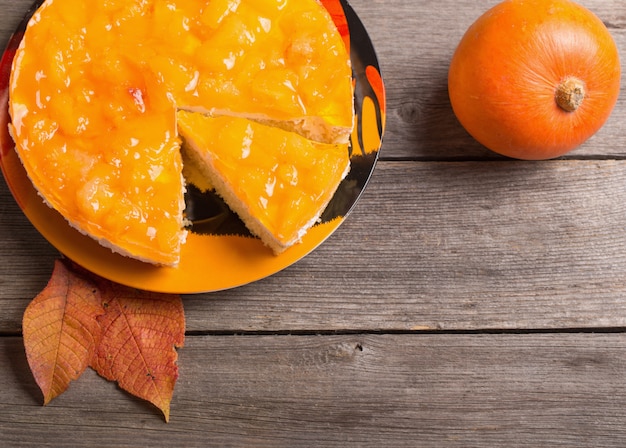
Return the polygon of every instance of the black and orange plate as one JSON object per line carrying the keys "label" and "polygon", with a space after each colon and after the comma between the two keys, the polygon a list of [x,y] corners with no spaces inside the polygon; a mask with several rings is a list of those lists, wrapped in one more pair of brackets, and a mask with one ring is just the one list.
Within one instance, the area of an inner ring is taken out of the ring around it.
{"label": "black and orange plate", "polygon": [[7,184],[16,201],[35,228],[65,256],[91,271],[107,279],[144,290],[185,294],[218,291],[243,285],[269,276],[293,264],[311,252],[334,232],[353,208],[367,184],[377,161],[385,126],[385,91],[376,55],[370,39],[361,21],[345,0],[323,0],[350,50],[355,89],[356,124],[351,137],[351,171],[341,184],[318,223],[304,237],[301,243],[276,256],[256,238],[249,235],[236,216],[211,192],[203,192],[191,185],[186,196],[186,213],[191,222],[187,242],[183,245],[180,264],[176,267],[158,267],[118,255],[72,228],[62,216],[45,204],[35,190],[19,160],[8,130],[9,117],[8,108],[9,80],[13,58],[21,40],[28,21],[43,1],[37,0],[11,38],[0,61],[0,166]]}

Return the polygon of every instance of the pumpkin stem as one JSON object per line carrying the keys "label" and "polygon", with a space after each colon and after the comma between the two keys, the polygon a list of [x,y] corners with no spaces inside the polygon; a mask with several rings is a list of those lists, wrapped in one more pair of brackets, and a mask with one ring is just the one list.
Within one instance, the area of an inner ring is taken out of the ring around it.
{"label": "pumpkin stem", "polygon": [[556,103],[564,110],[568,112],[573,112],[579,108],[583,101],[585,96],[585,85],[583,81],[575,77],[566,77],[559,85],[556,90],[555,97]]}

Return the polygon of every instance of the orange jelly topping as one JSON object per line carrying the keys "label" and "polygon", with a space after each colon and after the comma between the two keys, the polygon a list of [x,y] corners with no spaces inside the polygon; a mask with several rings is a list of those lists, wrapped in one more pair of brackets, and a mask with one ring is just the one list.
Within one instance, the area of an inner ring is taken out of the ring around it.
{"label": "orange jelly topping", "polygon": [[176,264],[185,234],[182,223],[184,181],[176,124],[176,110],[181,108],[215,114],[243,116],[289,128],[295,123],[309,123],[300,130],[306,135],[313,128],[336,126],[348,130],[336,139],[347,139],[352,126],[352,97],[349,59],[342,41],[325,9],[315,0],[138,0],[47,0],[32,17],[14,61],[10,87],[11,132],[19,155],[32,182],[48,204],[59,211],[75,227],[121,253],[158,264]]}

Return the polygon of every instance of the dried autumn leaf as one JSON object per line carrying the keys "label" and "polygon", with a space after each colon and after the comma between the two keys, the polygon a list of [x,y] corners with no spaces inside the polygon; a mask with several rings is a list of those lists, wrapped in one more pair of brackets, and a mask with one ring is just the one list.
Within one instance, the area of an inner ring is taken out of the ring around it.
{"label": "dried autumn leaf", "polygon": [[103,311],[98,290],[92,281],[73,271],[65,261],[57,260],[51,277],[47,285],[37,297],[30,303],[25,311],[22,324],[25,349],[31,371],[44,396],[44,404],[48,404],[51,400],[65,391],[71,382],[79,377],[88,365],[93,356],[100,337],[101,331],[96,319]]}
{"label": "dried autumn leaf", "polygon": [[106,281],[107,285],[100,288],[106,313],[98,318],[102,331],[102,338],[90,365],[107,380],[116,381],[121,388],[134,395],[152,403],[163,412],[166,421],[169,421],[169,410],[175,384],[178,377],[177,354],[175,348],[184,346],[185,321],[182,303],[180,295],[160,294],[137,290]]}

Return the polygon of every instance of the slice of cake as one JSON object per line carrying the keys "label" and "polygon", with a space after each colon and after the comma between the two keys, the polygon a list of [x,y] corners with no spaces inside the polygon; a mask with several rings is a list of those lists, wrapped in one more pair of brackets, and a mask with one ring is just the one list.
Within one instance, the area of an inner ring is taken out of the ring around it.
{"label": "slice of cake", "polygon": [[211,182],[217,192],[246,225],[251,232],[256,235],[277,254],[299,241],[313,224],[317,221],[350,168],[348,144],[326,144],[312,141],[294,133],[241,118],[231,117],[208,117],[201,114],[178,111],[178,131],[183,138],[185,151],[189,157]]}
{"label": "slice of cake", "polygon": [[353,100],[350,60],[341,38],[326,10],[315,0],[101,0],[87,3],[82,0],[46,0],[31,18],[13,63],[9,92],[10,129],[19,156],[33,184],[46,203],[61,213],[71,225],[119,253],[156,264],[176,265],[186,234],[183,228],[184,185],[175,116],[178,109],[247,118],[276,127],[292,130],[312,140],[347,143],[353,123]]}

